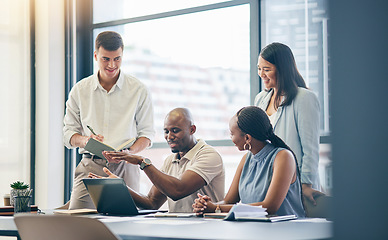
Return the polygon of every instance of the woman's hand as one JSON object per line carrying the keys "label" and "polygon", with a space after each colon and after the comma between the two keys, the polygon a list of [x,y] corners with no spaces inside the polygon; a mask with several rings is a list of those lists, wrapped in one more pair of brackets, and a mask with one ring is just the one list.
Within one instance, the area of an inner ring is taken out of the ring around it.
{"label": "woman's hand", "polygon": [[105,167],[104,166],[103,171],[109,176],[107,177],[103,177],[98,175],[91,172],[89,172],[88,177],[91,178],[120,178],[114,174],[108,169]]}
{"label": "woman's hand", "polygon": [[123,150],[119,152],[111,151],[103,151],[102,153],[108,161],[109,162],[118,163],[122,161],[126,161],[126,162],[131,164],[138,165],[143,161],[143,157],[137,155],[131,154],[129,150]]}
{"label": "woman's hand", "polygon": [[193,212],[197,214],[195,215],[201,215],[206,212],[214,212],[214,211],[216,207],[211,201],[210,197],[209,197],[206,195],[202,195],[198,193],[197,194],[198,198],[194,200],[194,204],[192,205],[193,209]]}
{"label": "woman's hand", "polygon": [[304,198],[311,202],[315,205],[316,205],[316,203],[315,198],[316,198],[322,195],[326,195],[325,194],[319,191],[313,189],[311,185],[312,184],[302,184],[302,190]]}

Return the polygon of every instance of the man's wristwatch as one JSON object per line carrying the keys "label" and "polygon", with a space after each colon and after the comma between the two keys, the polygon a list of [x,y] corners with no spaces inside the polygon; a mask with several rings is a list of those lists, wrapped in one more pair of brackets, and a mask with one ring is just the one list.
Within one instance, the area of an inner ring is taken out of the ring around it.
{"label": "man's wristwatch", "polygon": [[152,163],[150,159],[146,158],[144,158],[140,164],[140,169],[143,170],[145,169],[143,168],[147,168],[146,167],[151,165]]}

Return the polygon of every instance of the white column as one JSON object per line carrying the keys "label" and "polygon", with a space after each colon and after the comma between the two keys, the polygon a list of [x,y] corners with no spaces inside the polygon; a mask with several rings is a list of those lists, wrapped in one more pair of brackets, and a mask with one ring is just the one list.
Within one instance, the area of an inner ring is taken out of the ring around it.
{"label": "white column", "polygon": [[62,122],[64,110],[64,89],[65,67],[65,56],[64,52],[65,44],[64,0],[36,0],[35,15],[36,27],[36,111],[36,180],[35,185],[36,203],[41,209],[58,207],[63,204],[64,180],[64,153],[62,139]]}

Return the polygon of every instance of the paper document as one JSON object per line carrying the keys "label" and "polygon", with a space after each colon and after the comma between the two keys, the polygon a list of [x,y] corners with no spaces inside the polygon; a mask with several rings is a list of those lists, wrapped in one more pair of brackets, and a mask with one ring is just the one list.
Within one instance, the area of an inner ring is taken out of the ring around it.
{"label": "paper document", "polygon": [[241,221],[255,221],[270,222],[274,222],[290,220],[296,219],[298,218],[294,215],[285,215],[281,216],[272,216],[254,217],[239,217],[234,220]]}
{"label": "paper document", "polygon": [[74,209],[70,210],[66,209],[57,209],[59,210],[54,210],[53,213],[56,214],[73,215],[93,214],[97,214],[98,213],[97,210],[93,209]]}
{"label": "paper document", "polygon": [[247,221],[254,221],[271,222],[275,222],[289,220],[296,219],[298,218],[294,215],[276,216],[278,215],[268,215],[266,209],[261,206],[253,206],[246,204],[238,203],[231,208],[227,215],[224,219],[226,220]]}
{"label": "paper document", "polygon": [[266,212],[266,208],[264,208],[261,206],[253,206],[246,204],[241,203],[237,203],[232,207],[225,218],[227,220],[234,220],[239,218],[240,217],[264,217],[269,214]]}

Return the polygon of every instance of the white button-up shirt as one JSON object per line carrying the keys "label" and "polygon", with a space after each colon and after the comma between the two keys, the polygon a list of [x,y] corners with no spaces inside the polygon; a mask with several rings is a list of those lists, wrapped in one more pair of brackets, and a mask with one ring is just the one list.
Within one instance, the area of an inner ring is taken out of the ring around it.
{"label": "white button-up shirt", "polygon": [[[66,147],[75,148],[69,144],[71,137],[76,133],[86,136],[92,135],[87,126],[92,127],[95,133],[103,135],[105,143],[113,147],[117,147],[127,140],[133,138],[146,137],[152,141],[155,134],[153,119],[153,108],[150,94],[146,86],[134,77],[121,73],[116,83],[108,93],[99,82],[97,73],[82,80],[76,83],[70,92],[69,97],[66,103],[66,111],[64,119],[63,140]],[[87,151],[80,147],[79,151],[81,154]]]}

